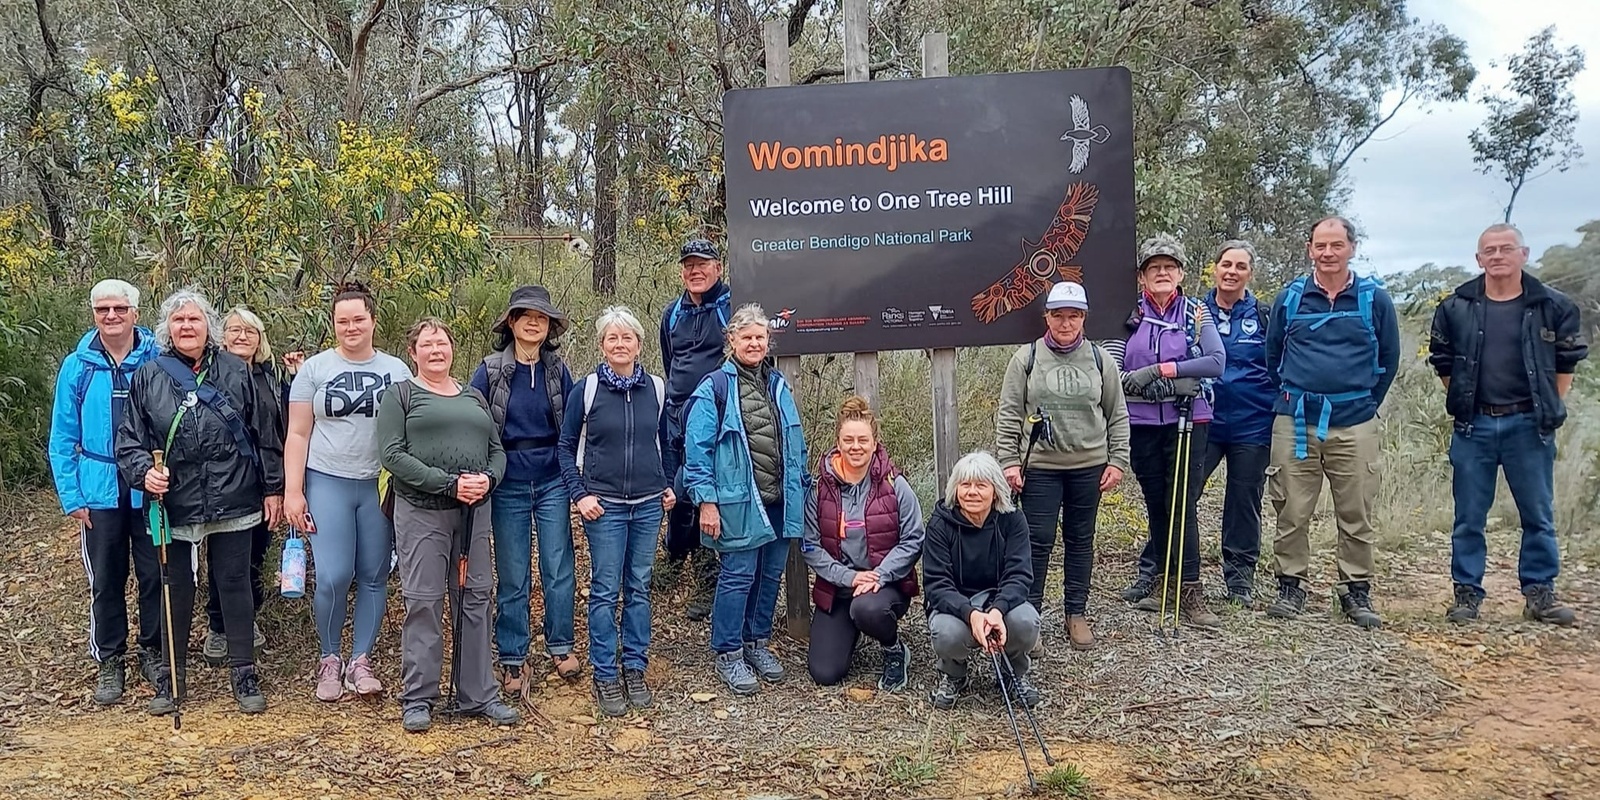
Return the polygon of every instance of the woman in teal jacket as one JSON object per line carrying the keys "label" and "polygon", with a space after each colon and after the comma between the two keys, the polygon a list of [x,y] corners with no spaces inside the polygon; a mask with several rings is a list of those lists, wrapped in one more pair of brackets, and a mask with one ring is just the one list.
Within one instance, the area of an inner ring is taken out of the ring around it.
{"label": "woman in teal jacket", "polygon": [[718,675],[735,694],[748,695],[759,690],[757,676],[772,683],[782,680],[785,672],[769,647],[778,590],[791,540],[802,538],[807,455],[799,413],[786,378],[769,363],[770,329],[767,314],[756,304],[739,307],[725,328],[727,361],[701,381],[690,399],[685,427],[684,494],[698,506],[702,545],[720,553],[721,566],[712,609],[712,641]]}

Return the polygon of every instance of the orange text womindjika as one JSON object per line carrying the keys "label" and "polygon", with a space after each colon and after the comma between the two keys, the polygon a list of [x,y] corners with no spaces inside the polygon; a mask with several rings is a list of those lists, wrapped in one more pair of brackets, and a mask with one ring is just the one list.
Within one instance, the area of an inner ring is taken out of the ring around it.
{"label": "orange text womindjika", "polygon": [[904,164],[924,162],[946,162],[948,158],[948,144],[944,138],[923,139],[914,133],[884,135],[871,142],[847,142],[837,137],[833,143],[801,146],[784,145],[781,141],[749,142],[747,146],[752,165],[756,171],[806,169],[859,166],[881,166],[891,173]]}

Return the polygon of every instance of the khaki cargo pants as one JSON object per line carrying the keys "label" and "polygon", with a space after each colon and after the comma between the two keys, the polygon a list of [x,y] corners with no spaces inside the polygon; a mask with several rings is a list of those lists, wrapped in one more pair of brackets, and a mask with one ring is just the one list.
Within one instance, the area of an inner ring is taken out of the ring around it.
{"label": "khaki cargo pants", "polygon": [[1374,572],[1374,540],[1371,520],[1373,503],[1379,483],[1379,423],[1375,418],[1351,427],[1329,428],[1325,441],[1318,441],[1313,431],[1307,438],[1307,458],[1295,458],[1295,422],[1292,416],[1278,415],[1274,421],[1270,465],[1267,470],[1269,497],[1277,516],[1274,549],[1277,575],[1306,582],[1310,556],[1310,524],[1319,502],[1324,478],[1331,489],[1337,534],[1336,558],[1340,585],[1369,580]]}

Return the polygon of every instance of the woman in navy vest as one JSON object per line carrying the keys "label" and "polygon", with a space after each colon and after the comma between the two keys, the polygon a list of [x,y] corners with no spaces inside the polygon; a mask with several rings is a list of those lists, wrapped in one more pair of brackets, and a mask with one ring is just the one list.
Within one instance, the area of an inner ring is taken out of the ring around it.
{"label": "woman in navy vest", "polygon": [[877,685],[881,691],[898,692],[906,686],[908,649],[898,636],[898,624],[918,590],[914,567],[920,556],[925,533],[917,497],[879,440],[879,423],[866,400],[852,395],[843,402],[836,419],[836,446],[818,462],[816,482],[808,493],[805,509],[803,556],[817,576],[812,594],[816,607],[811,626],[808,671],[819,686],[840,683],[848,672],[859,633],[865,633],[882,646],[883,671]]}
{"label": "woman in navy vest", "polygon": [[1202,474],[1205,482],[1226,459],[1227,471],[1221,534],[1222,568],[1230,602],[1247,607],[1251,604],[1260,542],[1260,512],[1270,451],[1275,387],[1266,367],[1267,306],[1260,305],[1247,287],[1252,277],[1256,250],[1250,242],[1233,240],[1224,243],[1217,256],[1215,271],[1216,286],[1204,299],[1225,346],[1226,364],[1222,378],[1215,388],[1214,416],[1208,434]]}

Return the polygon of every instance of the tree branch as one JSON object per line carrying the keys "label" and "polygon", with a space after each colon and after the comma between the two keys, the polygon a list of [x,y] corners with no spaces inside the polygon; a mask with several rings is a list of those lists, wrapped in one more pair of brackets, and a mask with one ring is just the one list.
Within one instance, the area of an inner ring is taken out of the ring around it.
{"label": "tree branch", "polygon": [[340,56],[330,41],[319,31],[315,28],[290,0],[279,0],[280,5],[291,12],[301,24],[304,29],[324,48],[342,71],[348,72],[348,66]]}
{"label": "tree branch", "polygon": [[375,0],[367,15],[359,27],[353,39],[352,53],[364,53],[370,36],[382,12],[386,6],[388,0]]}
{"label": "tree branch", "polygon": [[[814,70],[795,85],[806,85],[818,82],[825,78],[842,76],[846,73],[843,67],[825,67]],[[869,73],[873,75],[892,68],[898,68],[904,66],[895,60],[888,60],[869,65]]]}
{"label": "tree branch", "polygon": [[411,105],[413,114],[424,105],[440,98],[452,92],[471,87],[495,78],[516,74],[537,74],[545,70],[563,63],[564,59],[548,58],[535,64],[508,64],[475,73],[456,80],[443,82],[431,87],[414,98]]}

